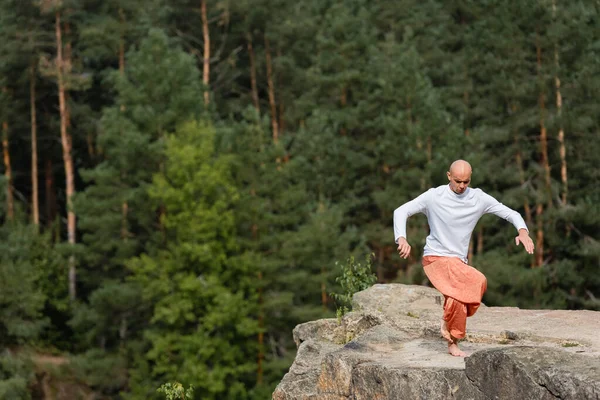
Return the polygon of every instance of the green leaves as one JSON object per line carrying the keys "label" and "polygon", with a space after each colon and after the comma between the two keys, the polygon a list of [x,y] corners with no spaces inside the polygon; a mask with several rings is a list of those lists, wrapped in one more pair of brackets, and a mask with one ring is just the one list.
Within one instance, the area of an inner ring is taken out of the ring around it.
{"label": "green leaves", "polygon": [[186,390],[182,384],[178,382],[172,383],[169,382],[162,385],[157,391],[166,395],[166,400],[189,400],[193,399],[194,386],[190,385]]}
{"label": "green leaves", "polygon": [[352,297],[355,293],[369,288],[378,280],[372,269],[374,254],[367,254],[364,264],[355,262],[354,256],[350,256],[344,265],[336,262],[340,275],[335,279],[341,288],[341,293],[331,293],[331,295],[336,301],[338,306],[337,311],[338,319],[351,310]]}

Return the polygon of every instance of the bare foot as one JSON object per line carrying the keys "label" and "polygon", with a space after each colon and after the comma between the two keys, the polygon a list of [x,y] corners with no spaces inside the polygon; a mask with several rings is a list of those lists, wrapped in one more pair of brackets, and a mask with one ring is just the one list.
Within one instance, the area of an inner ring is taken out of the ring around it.
{"label": "bare foot", "polygon": [[446,321],[442,319],[440,331],[443,338],[445,338],[449,343],[453,342],[452,338],[448,329]]}
{"label": "bare foot", "polygon": [[448,352],[453,356],[459,357],[463,357],[467,356],[467,354],[459,349],[459,348],[456,342],[452,342],[448,344]]}

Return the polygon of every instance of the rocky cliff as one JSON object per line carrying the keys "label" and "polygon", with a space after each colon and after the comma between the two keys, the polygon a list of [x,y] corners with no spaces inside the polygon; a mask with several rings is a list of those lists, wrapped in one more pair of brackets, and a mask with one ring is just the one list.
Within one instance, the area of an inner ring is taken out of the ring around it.
{"label": "rocky cliff", "polygon": [[450,356],[439,332],[443,298],[435,289],[419,286],[390,284],[374,286],[353,296],[353,310],[340,321],[331,318],[298,325],[293,332],[298,349],[295,361],[272,395],[274,400],[300,400],[451,399],[589,399],[600,400],[600,312],[584,311],[523,310],[516,308],[482,306],[474,317],[468,319],[467,336],[460,347],[470,355],[465,359]]}

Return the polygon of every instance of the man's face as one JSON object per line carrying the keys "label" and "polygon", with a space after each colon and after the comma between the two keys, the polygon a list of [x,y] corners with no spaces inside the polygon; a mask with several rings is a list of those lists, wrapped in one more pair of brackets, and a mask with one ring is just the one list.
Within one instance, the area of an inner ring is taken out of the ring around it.
{"label": "man's face", "polygon": [[457,194],[461,194],[465,192],[470,183],[471,177],[471,173],[470,169],[462,168],[461,169],[453,170],[447,172],[447,177],[448,175],[450,189]]}

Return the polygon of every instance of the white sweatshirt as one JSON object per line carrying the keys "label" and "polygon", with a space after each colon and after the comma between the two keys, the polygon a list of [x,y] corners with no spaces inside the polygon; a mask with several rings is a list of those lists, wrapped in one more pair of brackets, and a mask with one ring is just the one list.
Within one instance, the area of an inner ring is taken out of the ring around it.
{"label": "white sweatshirt", "polygon": [[467,188],[463,194],[457,194],[450,189],[448,184],[431,189],[396,209],[393,216],[395,241],[402,237],[406,238],[406,224],[408,217],[418,213],[424,213],[427,218],[431,233],[427,236],[424,251],[424,256],[442,256],[457,257],[467,262],[468,248],[472,232],[481,216],[488,213],[494,214],[512,223],[516,229],[527,229],[525,222],[519,213],[507,207],[480,189]]}

